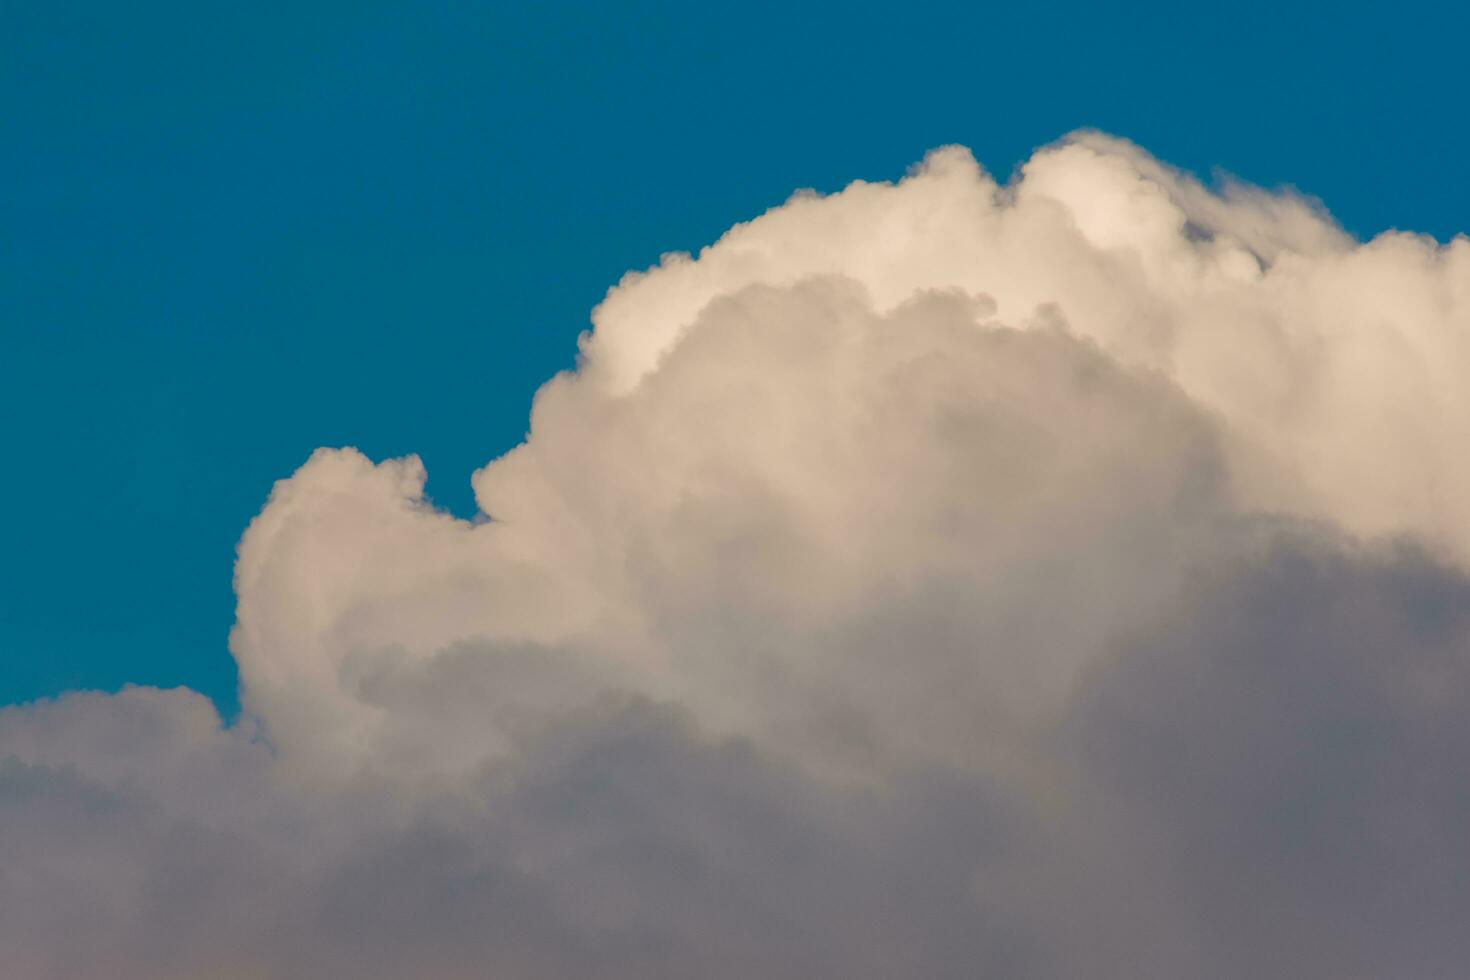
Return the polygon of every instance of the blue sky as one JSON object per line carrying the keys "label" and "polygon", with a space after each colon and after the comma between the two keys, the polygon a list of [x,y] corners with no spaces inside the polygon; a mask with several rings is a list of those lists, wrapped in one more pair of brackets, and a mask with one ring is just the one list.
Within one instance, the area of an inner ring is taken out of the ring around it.
{"label": "blue sky", "polygon": [[532,392],[554,371],[571,366],[588,311],[625,269],[650,265],[663,251],[696,248],[803,186],[832,191],[854,178],[896,178],[930,146],[960,141],[999,174],[1072,128],[1091,125],[1137,141],[1162,158],[1205,174],[1217,166],[1267,186],[1289,181],[1323,199],[1350,231],[1367,236],[1391,225],[1446,236],[1470,225],[1464,66],[1470,22],[1461,5],[1277,9],[1277,4],[778,5],[656,4],[15,4],[0,12],[0,386],[5,445],[3,570],[0,574],[0,703],[125,682],[190,685],[232,707],[236,677],[227,650],[234,544],[272,486],[321,445],[356,445],[375,458],[419,452],[436,502],[468,514],[470,471],[520,440]]}

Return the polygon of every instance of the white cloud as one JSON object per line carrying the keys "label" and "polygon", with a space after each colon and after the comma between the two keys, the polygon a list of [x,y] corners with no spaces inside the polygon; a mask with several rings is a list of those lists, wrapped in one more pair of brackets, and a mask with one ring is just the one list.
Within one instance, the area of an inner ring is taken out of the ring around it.
{"label": "white cloud", "polygon": [[1459,839],[1470,791],[1455,759],[1470,713],[1470,507],[1470,244],[1393,234],[1357,244],[1302,197],[1230,184],[1214,192],[1113,138],[1085,133],[1038,152],[1010,185],[999,186],[960,148],[937,150],[905,181],[795,197],[700,252],[625,278],[595,311],[581,366],[540,390],[527,442],[474,475],[486,522],[461,522],[424,504],[422,465],[323,449],[277,489],[241,541],[234,636],[246,719],[224,731],[197,695],[139,689],[0,710],[0,825],[7,848],[0,936],[22,976],[566,975],[1172,977],[1385,975],[1429,977],[1470,953],[1446,906],[1470,901],[1470,849]]}

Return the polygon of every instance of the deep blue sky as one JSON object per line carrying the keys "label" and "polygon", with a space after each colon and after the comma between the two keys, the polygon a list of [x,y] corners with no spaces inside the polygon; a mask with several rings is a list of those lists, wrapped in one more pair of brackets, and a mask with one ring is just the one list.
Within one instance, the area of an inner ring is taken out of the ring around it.
{"label": "deep blue sky", "polygon": [[1289,182],[1322,198],[1349,229],[1364,236],[1393,225],[1447,236],[1470,225],[1466,6],[1336,4],[1280,10],[1277,4],[764,5],[745,3],[445,4],[0,2],[0,417],[4,439],[0,565],[0,703],[127,681],[197,687],[233,708],[235,677],[227,651],[234,543],[269,491],[318,445],[355,444],[375,457],[420,452],[437,502],[468,514],[470,471],[520,439],[535,386],[571,363],[590,308],[626,268],[650,265],[662,251],[695,248],[801,187],[834,190],[853,178],[891,179],[933,145],[962,141],[1002,175],[1037,146],[1083,125],[1128,136],[1169,161],[1207,174],[1215,165],[1265,185]]}

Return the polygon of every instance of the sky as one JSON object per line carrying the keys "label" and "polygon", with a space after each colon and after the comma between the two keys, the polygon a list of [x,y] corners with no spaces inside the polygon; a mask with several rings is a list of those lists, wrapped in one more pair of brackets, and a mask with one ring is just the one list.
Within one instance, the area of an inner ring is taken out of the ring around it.
{"label": "sky", "polygon": [[1117,133],[1204,177],[1219,168],[1264,186],[1291,184],[1326,201],[1343,226],[1362,236],[1401,226],[1445,238],[1470,225],[1466,130],[1445,114],[1463,97],[1464,5],[1403,5],[1388,19],[1366,5],[1194,4],[819,5],[707,4],[144,4],[6,4],[0,20],[0,330],[0,411],[7,443],[5,561],[0,582],[0,703],[131,681],[196,687],[230,710],[237,683],[225,643],[234,605],[230,574],[236,540],[273,485],[318,446],[355,445],[375,458],[418,452],[428,464],[433,500],[464,516],[473,512],[469,473],[522,438],[532,392],[555,371],[572,366],[589,311],[623,272],[702,245],[804,186],[832,192],[854,179],[892,179],[930,147],[961,142],[1001,177],[1039,147],[1081,126]]}
{"label": "sky", "polygon": [[0,973],[16,980],[567,977],[1101,980],[1444,980],[1470,963],[1470,349],[1470,224],[1459,119],[1464,13],[1163,8],[496,8],[6,11],[0,59],[0,399],[9,440],[0,636]]}

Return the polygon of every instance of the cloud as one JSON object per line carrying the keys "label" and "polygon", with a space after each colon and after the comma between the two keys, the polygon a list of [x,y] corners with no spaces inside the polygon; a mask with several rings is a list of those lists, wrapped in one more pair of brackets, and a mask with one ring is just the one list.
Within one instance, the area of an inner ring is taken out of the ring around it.
{"label": "cloud", "polygon": [[227,728],[195,693],[134,688],[0,709],[0,946],[15,977],[572,976],[1441,977],[1470,955],[1454,911],[1470,904],[1470,787],[1464,764],[1470,714],[1470,403],[1470,245],[1394,233],[1358,244],[1301,196],[1229,184],[1210,190],[1118,139],[1081,133],[1037,153],[1009,185],[998,185],[960,148],[937,150],[904,181],[795,197],[700,252],[624,278],[595,312],[578,371],[552,378],[537,395],[527,442],[474,474],[483,520],[462,522],[427,505],[416,458],[374,463],[352,450],[321,450],[275,491],[240,543],[233,651],[241,669],[243,719]]}

